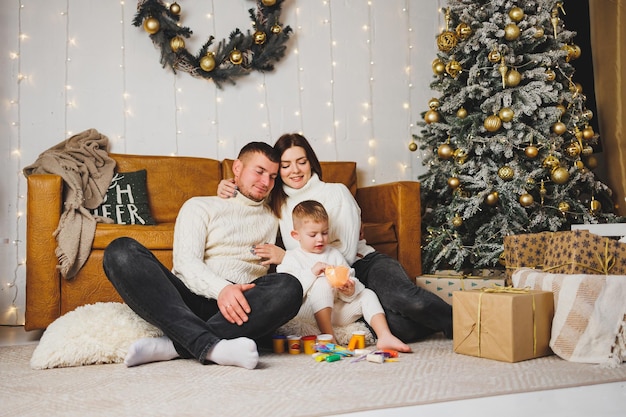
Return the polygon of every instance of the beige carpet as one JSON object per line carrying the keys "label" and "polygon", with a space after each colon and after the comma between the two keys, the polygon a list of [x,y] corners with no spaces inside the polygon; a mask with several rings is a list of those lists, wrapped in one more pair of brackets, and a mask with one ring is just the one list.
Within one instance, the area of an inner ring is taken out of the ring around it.
{"label": "beige carpet", "polygon": [[316,416],[506,394],[621,381],[626,381],[626,363],[616,368],[605,368],[595,365],[568,362],[553,356],[511,364],[452,353],[452,341],[436,337],[411,346],[415,353],[401,355],[399,362],[379,364],[364,362],[352,363],[347,359],[331,363],[318,363],[306,355],[262,353],[258,368],[251,371],[237,368],[211,365],[203,366],[192,360],[178,360],[128,368],[120,364],[44,370],[31,370],[28,363],[35,345],[0,347],[0,416],[230,416]]}

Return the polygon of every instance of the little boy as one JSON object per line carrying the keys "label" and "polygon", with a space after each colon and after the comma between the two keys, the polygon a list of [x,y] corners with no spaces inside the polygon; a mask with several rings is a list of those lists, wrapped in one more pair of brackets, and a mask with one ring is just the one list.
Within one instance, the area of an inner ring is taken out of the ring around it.
{"label": "little boy", "polygon": [[335,338],[333,326],[343,326],[355,322],[362,316],[376,333],[378,349],[391,349],[402,352],[410,352],[411,348],[391,333],[387,323],[383,308],[374,292],[366,288],[357,278],[350,276],[344,285],[336,289],[332,288],[324,274],[326,268],[342,265],[349,268],[349,265],[339,250],[328,245],[328,232],[329,226],[328,213],[318,201],[307,200],[296,205],[293,210],[293,229],[290,235],[300,243],[300,247],[292,250],[287,250],[282,263],[277,266],[277,272],[285,272],[296,276],[302,284],[304,297],[302,305],[296,317],[310,322],[312,315],[321,333],[331,334]]}

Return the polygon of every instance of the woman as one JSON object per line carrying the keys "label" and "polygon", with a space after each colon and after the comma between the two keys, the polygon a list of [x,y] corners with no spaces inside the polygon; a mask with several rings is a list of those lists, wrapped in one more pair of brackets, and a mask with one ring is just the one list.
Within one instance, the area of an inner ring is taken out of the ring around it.
{"label": "woman", "polygon": [[[296,133],[282,135],[273,147],[281,154],[280,175],[271,194],[270,204],[279,221],[283,244],[286,249],[296,248],[299,244],[289,235],[293,226],[291,213],[295,205],[305,200],[315,200],[322,203],[329,215],[330,222],[329,239],[331,245],[338,248],[355,270],[355,274],[364,285],[376,293],[384,309],[391,332],[406,343],[411,343],[442,330],[448,339],[452,337],[452,307],[435,295],[413,283],[398,261],[377,251],[360,238],[361,219],[359,205],[344,184],[323,182],[321,167],[318,159],[306,138]],[[264,264],[280,264],[284,255],[284,250],[276,245],[255,245],[254,252],[264,260]],[[236,192],[234,184],[223,180],[218,187],[218,196],[231,198]]]}

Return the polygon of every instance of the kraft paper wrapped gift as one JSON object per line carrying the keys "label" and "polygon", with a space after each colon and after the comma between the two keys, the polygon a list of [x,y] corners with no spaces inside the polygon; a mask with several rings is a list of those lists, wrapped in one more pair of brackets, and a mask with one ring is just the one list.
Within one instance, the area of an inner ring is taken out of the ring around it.
{"label": "kraft paper wrapped gift", "polygon": [[504,275],[485,278],[478,276],[465,277],[461,276],[447,275],[443,277],[435,275],[425,275],[416,277],[416,284],[421,287],[424,288],[437,295],[449,304],[452,304],[453,292],[492,287],[504,287]]}
{"label": "kraft paper wrapped gift", "polygon": [[453,349],[457,353],[508,362],[517,362],[552,354],[549,344],[551,335],[551,326],[554,313],[554,304],[552,292],[507,287],[502,289],[485,289],[466,291],[457,291],[453,293]]}
{"label": "kraft paper wrapped gift", "polygon": [[533,233],[505,236],[504,241],[504,254],[506,265],[506,273],[507,287],[511,284],[511,277],[514,271],[519,268],[530,268],[541,269],[543,265],[546,250],[552,239],[553,232],[542,232],[538,233]]}
{"label": "kraft paper wrapped gift", "polygon": [[622,243],[617,240],[597,235],[585,230],[554,232],[546,250],[542,269],[544,272],[564,274],[577,274],[626,275],[626,243]]}

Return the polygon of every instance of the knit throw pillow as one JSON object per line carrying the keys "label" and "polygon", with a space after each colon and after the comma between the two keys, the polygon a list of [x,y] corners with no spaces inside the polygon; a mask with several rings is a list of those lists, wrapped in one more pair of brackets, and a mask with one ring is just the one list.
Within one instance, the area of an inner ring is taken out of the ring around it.
{"label": "knit throw pillow", "polygon": [[149,205],[146,186],[146,178],[147,174],[146,170],[138,170],[140,171],[121,173],[115,173],[103,202],[100,206],[92,211],[93,215],[111,219],[114,223],[121,224],[152,225],[157,224],[152,217]]}

